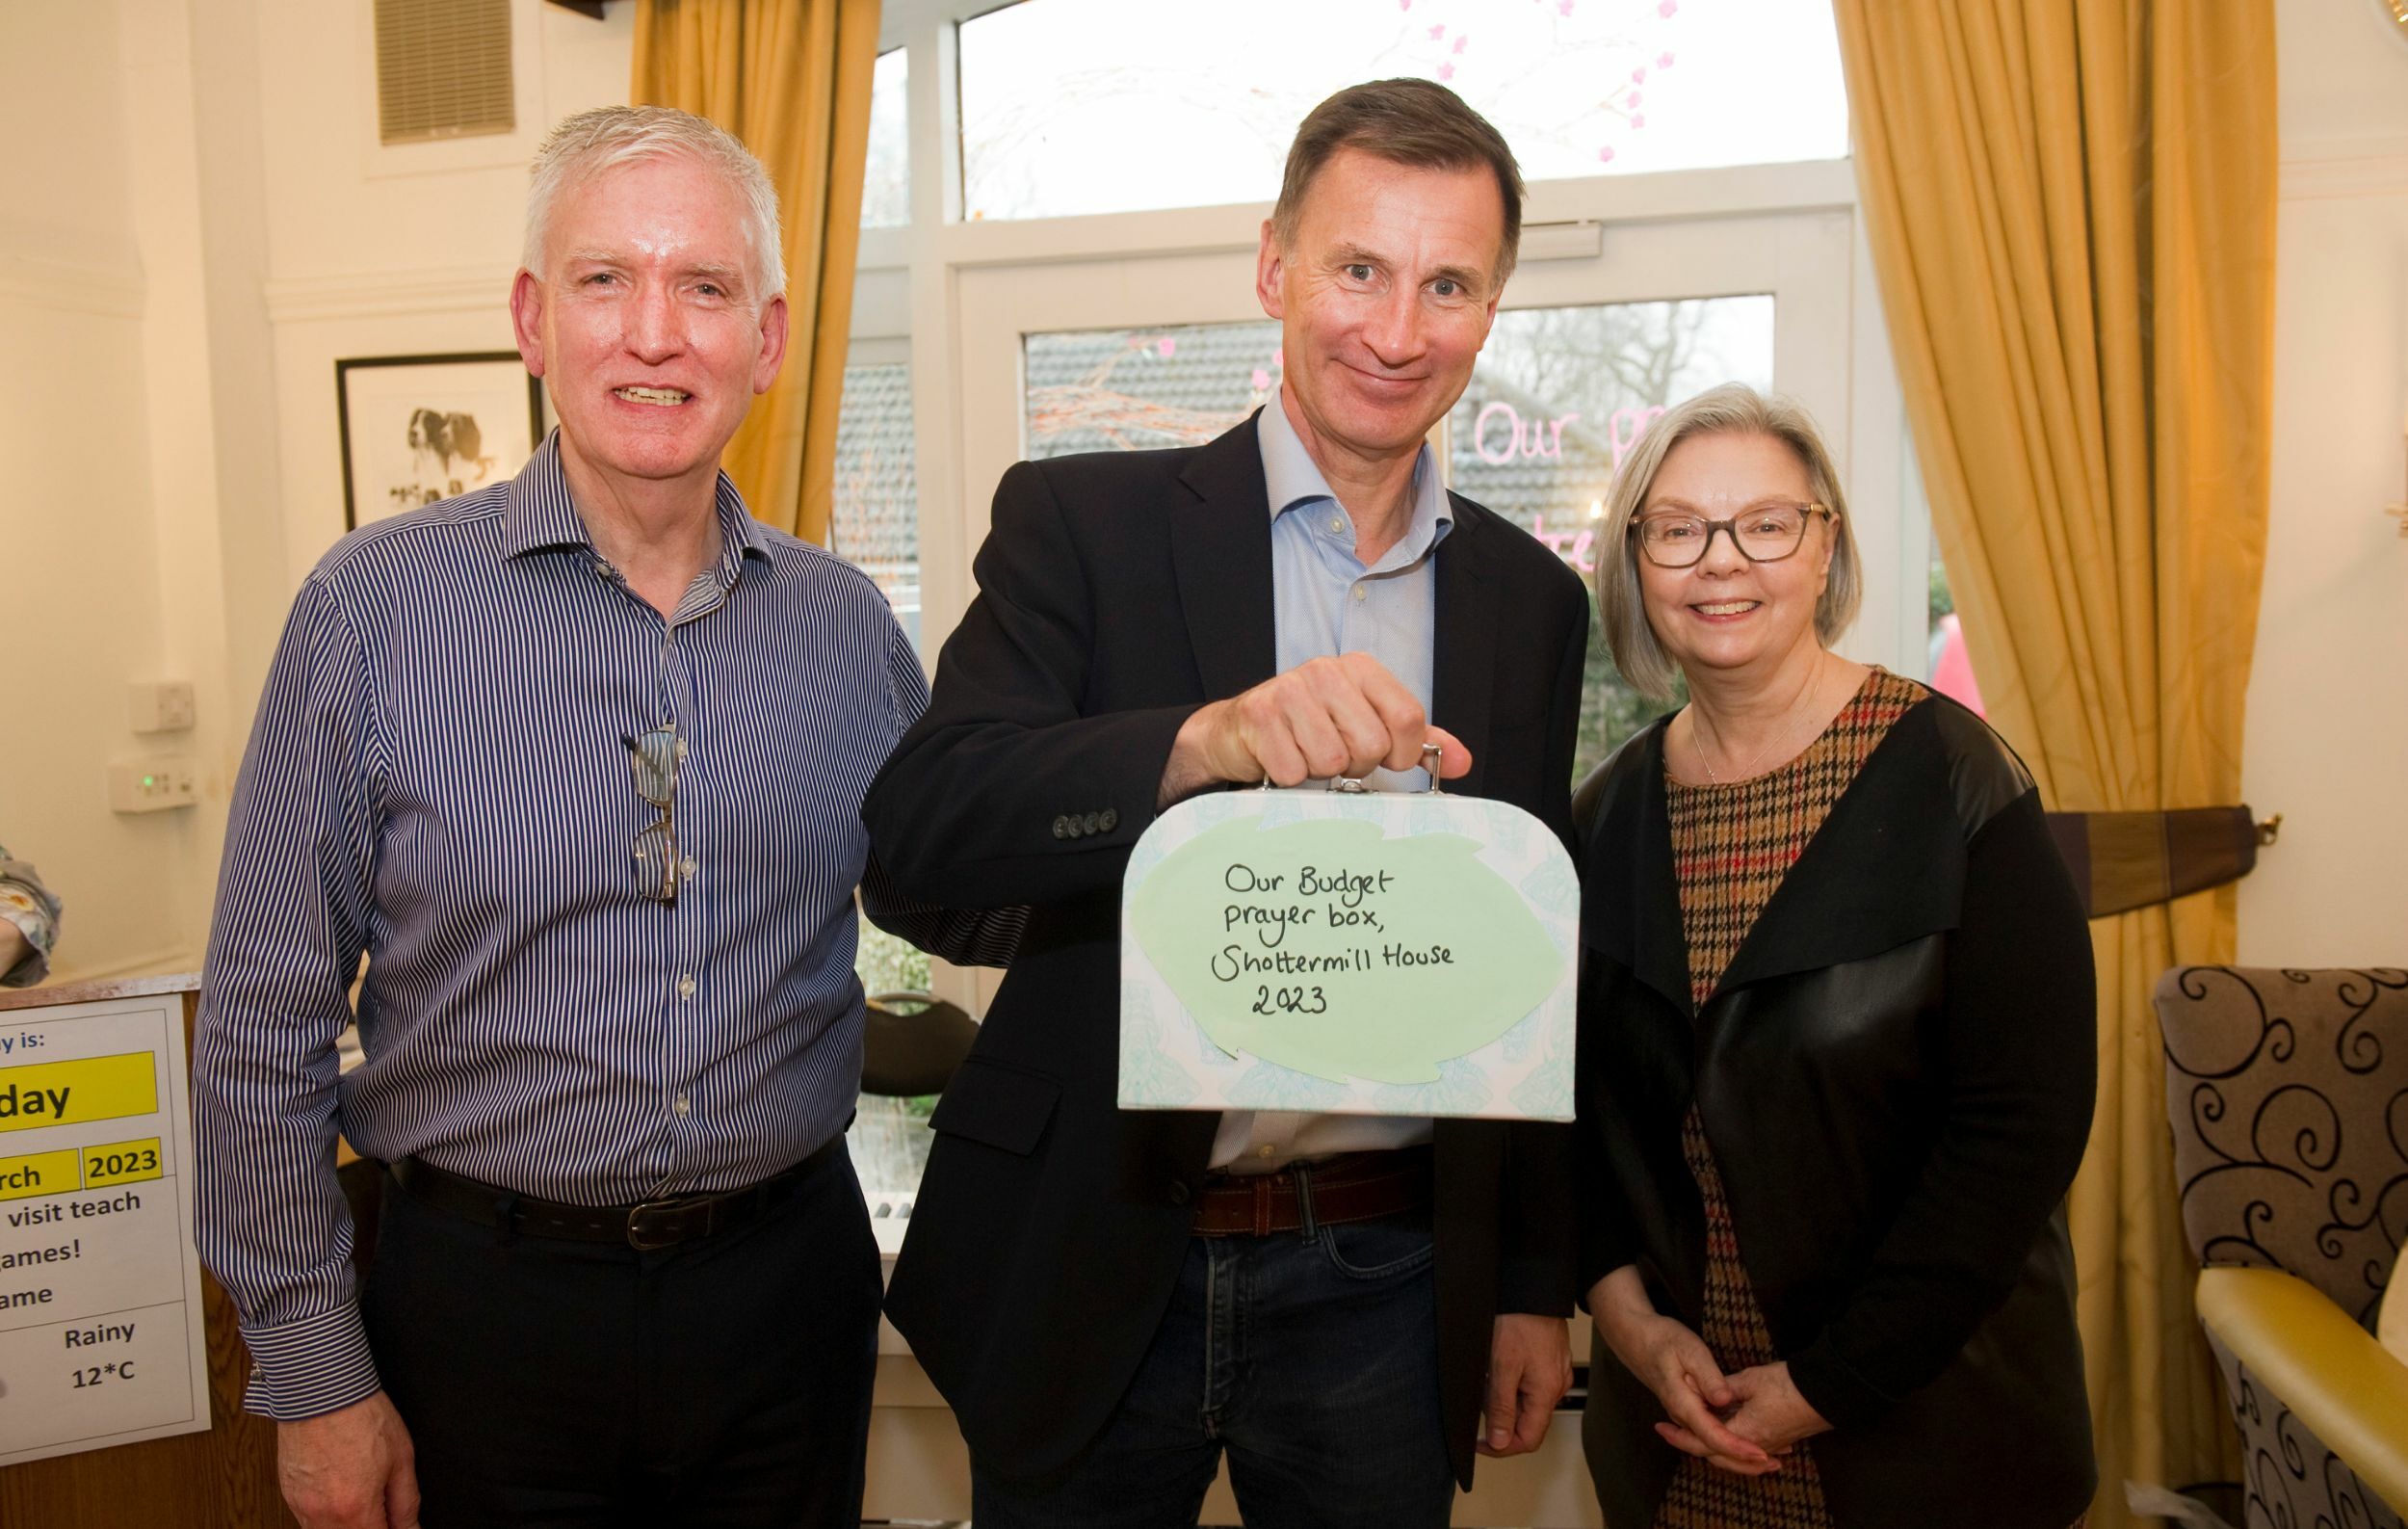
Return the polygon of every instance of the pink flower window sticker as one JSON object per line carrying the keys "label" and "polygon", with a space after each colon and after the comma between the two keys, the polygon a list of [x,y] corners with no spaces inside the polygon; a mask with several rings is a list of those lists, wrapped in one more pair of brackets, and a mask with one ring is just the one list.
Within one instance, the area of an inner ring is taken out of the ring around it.
{"label": "pink flower window sticker", "polygon": [[[1646,119],[1638,111],[1642,98],[1636,87],[1644,83],[1649,67],[1644,63],[1632,72],[1633,89],[1621,100],[1610,96],[1607,103],[1624,116],[1628,129],[1643,130]],[[1440,82],[1453,82],[1458,70],[1454,60],[1467,52],[1471,35],[1461,31],[1453,32],[1453,46],[1431,72]],[[1426,27],[1426,41],[1441,42],[1450,38],[1450,25],[1442,20]],[[1659,20],[1669,21],[1680,10],[1678,0],[1661,0],[1656,9]],[[1599,163],[1611,163],[1616,157],[1616,146],[1610,144],[1600,145],[1597,155]],[[1660,51],[1653,67],[1660,69],[1671,67],[1676,58],[1671,50]],[[1559,16],[1568,17],[1575,12],[1577,0],[1554,0]],[[1400,12],[1410,13],[1414,0],[1399,0]],[[1533,0],[1534,4],[1544,5],[1547,0]]]}

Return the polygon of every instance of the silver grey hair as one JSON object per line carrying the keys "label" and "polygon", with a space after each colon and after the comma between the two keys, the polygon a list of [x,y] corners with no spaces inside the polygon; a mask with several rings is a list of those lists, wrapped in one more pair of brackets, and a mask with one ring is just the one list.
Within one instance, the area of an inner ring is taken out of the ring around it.
{"label": "silver grey hair", "polygon": [[523,268],[544,275],[545,240],[554,208],[563,195],[610,170],[631,163],[682,154],[722,173],[746,206],[746,233],[756,264],[756,301],[764,302],[782,293],[786,284],[777,193],[762,163],[735,137],[710,120],[677,109],[654,106],[608,106],[577,113],[562,120],[546,138],[534,162],[528,196]]}
{"label": "silver grey hair", "polygon": [[1606,642],[1624,679],[1645,694],[1664,700],[1672,697],[1679,670],[1650,626],[1640,587],[1639,551],[1630,529],[1667,456],[1684,438],[1721,434],[1765,435],[1786,444],[1805,468],[1814,498],[1833,513],[1829,524],[1834,540],[1826,585],[1816,606],[1815,628],[1819,641],[1828,648],[1854,620],[1862,597],[1861,565],[1838,475],[1812,417],[1794,401],[1736,382],[1716,386],[1679,404],[1649,424],[1616,472],[1609,496],[1603,543],[1610,553],[1599,561],[1594,578]]}

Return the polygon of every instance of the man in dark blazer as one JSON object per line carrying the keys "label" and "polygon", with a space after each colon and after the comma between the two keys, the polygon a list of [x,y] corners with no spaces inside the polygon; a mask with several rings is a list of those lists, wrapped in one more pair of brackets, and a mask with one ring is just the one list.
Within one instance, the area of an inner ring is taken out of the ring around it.
{"label": "man in dark blazer", "polygon": [[1440,85],[1397,79],[1342,91],[1305,119],[1259,252],[1258,296],[1284,328],[1284,384],[1257,416],[1202,447],[1021,462],[1004,477],[976,570],[981,593],[942,653],[930,710],[901,743],[864,804],[877,854],[903,889],[956,906],[1031,905],[1031,924],[978,1041],[934,1115],[935,1141],[888,1310],[954,1409],[971,1451],[980,1529],[1192,1524],[1224,1449],[1248,1525],[1442,1526],[1475,1456],[1534,1449],[1567,1383],[1571,1210],[1561,1126],[1264,1113],[1120,1112],[1116,1107],[1120,887],[1129,850],[1161,809],[1205,789],[1373,775],[1375,787],[1418,788],[1426,742],[1453,790],[1514,802],[1564,834],[1588,607],[1578,578],[1525,532],[1440,487],[1425,436],[1461,394],[1513,263],[1522,205],[1519,170],[1496,130]]}

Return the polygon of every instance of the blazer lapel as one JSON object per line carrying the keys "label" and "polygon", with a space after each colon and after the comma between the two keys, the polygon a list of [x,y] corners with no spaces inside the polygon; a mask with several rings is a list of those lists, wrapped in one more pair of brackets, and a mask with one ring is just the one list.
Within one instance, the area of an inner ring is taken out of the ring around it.
{"label": "blazer lapel", "polygon": [[1199,448],[1181,479],[1198,498],[1171,513],[1171,546],[1183,615],[1208,699],[1224,699],[1273,676],[1277,654],[1269,511],[1254,419],[1250,419]]}
{"label": "blazer lapel", "polygon": [[1685,925],[1681,911],[1671,838],[1663,758],[1664,726],[1659,725],[1650,732],[1644,762],[1647,771],[1636,795],[1639,813],[1633,864],[1635,923],[1639,943],[1632,968],[1641,981],[1671,1002],[1680,1013],[1693,1016],[1696,1012],[1690,983]]}
{"label": "blazer lapel", "polygon": [[[1603,815],[1590,835],[1583,887],[1584,934],[1604,956],[1624,967],[1686,1016],[1694,1016],[1687,965],[1686,938],[1679,907],[1663,774],[1663,720],[1623,747],[1625,756],[1616,758]],[[1609,846],[1622,851],[1620,863],[1606,862],[1603,853]]]}
{"label": "blazer lapel", "polygon": [[1456,736],[1472,753],[1471,771],[1448,788],[1469,795],[1482,794],[1496,676],[1496,650],[1504,588],[1493,567],[1496,539],[1486,511],[1460,496],[1450,494],[1454,525],[1436,548],[1433,612],[1433,679],[1429,721]]}

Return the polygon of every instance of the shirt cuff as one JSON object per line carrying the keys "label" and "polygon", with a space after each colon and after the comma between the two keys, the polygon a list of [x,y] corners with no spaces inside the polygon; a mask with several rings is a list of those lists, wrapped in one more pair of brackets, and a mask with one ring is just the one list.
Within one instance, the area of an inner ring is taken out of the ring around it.
{"label": "shirt cuff", "polygon": [[297,1420],[337,1410],[373,1395],[381,1387],[356,1305],[350,1303],[326,1313],[271,1328],[244,1328],[241,1332],[253,1358],[254,1369],[244,1397],[245,1410],[279,1420]]}

